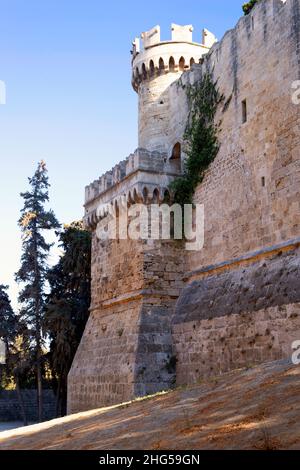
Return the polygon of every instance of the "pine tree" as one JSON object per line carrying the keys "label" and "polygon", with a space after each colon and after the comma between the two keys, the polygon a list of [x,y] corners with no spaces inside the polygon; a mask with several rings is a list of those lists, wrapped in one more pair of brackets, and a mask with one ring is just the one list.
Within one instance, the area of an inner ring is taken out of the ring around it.
{"label": "pine tree", "polygon": [[16,279],[23,287],[19,296],[19,301],[22,306],[21,313],[21,317],[28,325],[31,344],[34,353],[37,384],[37,393],[38,413],[39,421],[42,421],[43,404],[42,401],[42,360],[44,339],[42,329],[42,325],[45,297],[45,289],[48,269],[47,260],[52,244],[46,242],[43,232],[59,228],[59,224],[52,210],[46,210],[45,206],[49,199],[48,191],[49,186],[47,171],[45,162],[41,160],[33,177],[29,179],[30,190],[20,195],[24,200],[24,206],[21,212],[21,217],[19,221],[19,226],[22,232],[22,246],[21,267],[16,275]]}
{"label": "pine tree", "polygon": [[80,341],[89,315],[90,297],[91,255],[91,234],[84,229],[82,222],[75,222],[70,225],[66,226],[60,234],[60,240],[63,254],[58,263],[49,273],[50,291],[46,307],[45,322],[45,328],[51,338],[50,353],[50,360],[57,399],[57,415],[63,416],[66,412],[67,390],[67,377]]}

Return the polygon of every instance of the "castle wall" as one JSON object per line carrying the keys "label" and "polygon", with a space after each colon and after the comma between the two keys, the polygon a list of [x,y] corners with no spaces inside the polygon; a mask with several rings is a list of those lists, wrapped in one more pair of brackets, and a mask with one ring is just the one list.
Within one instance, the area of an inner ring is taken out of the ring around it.
{"label": "castle wall", "polygon": [[135,356],[138,339],[139,323],[139,318],[141,307],[140,301],[136,300],[123,304],[115,305],[106,309],[91,312],[85,331],[74,361],[68,380],[68,414],[101,407],[130,400],[134,395],[134,372]]}
{"label": "castle wall", "polygon": [[[0,423],[7,422],[23,421],[23,416],[18,395],[16,390],[0,390]],[[37,390],[33,389],[23,389],[21,390],[27,421],[30,422],[38,422],[37,397]],[[56,397],[52,390],[48,389],[43,390],[43,421],[48,421],[56,418]]]}
{"label": "castle wall", "polygon": [[[140,145],[148,150],[164,150],[164,154],[152,154],[139,150],[126,161],[87,188],[86,220],[93,231],[92,264],[92,296],[91,315],[69,376],[68,409],[72,412],[109,405],[172,387],[175,379],[174,356],[177,360],[177,384],[192,383],[204,377],[254,363],[290,356],[293,339],[300,339],[299,309],[300,221],[299,189],[300,173],[299,108],[292,103],[292,82],[300,78],[300,0],[265,0],[258,3],[251,14],[239,21],[236,28],[226,33],[222,41],[214,45],[201,65],[195,65],[172,85],[176,73],[165,73],[152,79],[134,82],[140,93]],[[216,122],[220,122],[220,151],[194,196],[194,201],[205,205],[205,245],[201,251],[189,253],[175,241],[119,241],[101,242],[96,238],[97,206],[100,202],[115,204],[120,196],[126,195],[129,204],[141,201],[147,203],[154,202],[157,192],[161,203],[165,189],[179,169],[171,168],[167,158],[174,144],[182,141],[188,114],[186,86],[200,80],[207,69],[211,70],[225,99],[216,116]],[[242,103],[246,99],[247,121],[243,122]]]}
{"label": "castle wall", "polygon": [[258,363],[291,357],[292,351],[292,343],[300,338],[300,255],[300,239],[297,244],[298,248],[289,247],[286,252],[282,249],[267,254],[257,253],[254,260],[236,262],[229,266],[217,266],[191,282],[184,290],[177,304],[173,327],[173,336],[177,358],[177,384],[194,383],[206,376],[214,376],[236,368],[245,367]]}
{"label": "castle wall", "polygon": [[138,328],[141,303],[139,292],[142,288],[143,280],[140,274],[142,270],[143,263],[141,247],[129,240],[124,240],[119,243],[115,240],[102,241],[97,238],[95,230],[92,239],[92,286],[91,313],[82,339],[76,354],[68,379],[68,412],[72,413],[128,400],[133,395],[134,359],[138,337]]}
{"label": "castle wall", "polygon": [[239,314],[233,314],[226,316],[188,323],[184,323],[175,328],[175,342],[178,353],[176,370],[177,384],[194,384],[205,378],[217,376],[235,369],[244,368],[249,368],[257,364],[291,357],[292,351],[291,345],[293,341],[299,341],[300,321],[300,303],[278,307],[271,307],[249,314],[248,310]]}
{"label": "castle wall", "polygon": [[[182,77],[183,85],[197,80],[206,69],[214,70],[214,76],[225,99],[217,114],[216,121],[221,123],[219,154],[208,170],[203,183],[197,188],[194,201],[205,205],[205,244],[203,250],[187,255],[188,262],[187,285],[179,300],[174,318],[174,333],[175,349],[178,356],[178,383],[193,381],[200,376],[254,362],[291,355],[291,344],[294,338],[300,339],[300,324],[293,312],[299,312],[299,299],[292,295],[288,276],[285,280],[286,297],[283,309],[276,293],[284,280],[279,276],[271,279],[272,293],[254,289],[250,300],[244,293],[245,279],[240,275],[236,296],[233,291],[231,275],[236,269],[235,260],[248,254],[248,263],[261,277],[262,267],[255,268],[256,256],[250,253],[261,251],[261,258],[267,258],[269,249],[283,243],[288,244],[300,235],[299,185],[300,177],[300,140],[299,136],[300,108],[292,103],[292,83],[299,79],[300,39],[300,1],[288,0],[285,4],[278,0],[266,0],[259,3],[250,15],[240,20],[235,29],[227,32],[222,41],[214,46],[201,65]],[[210,279],[214,286],[208,302],[198,300],[194,306],[189,297],[195,288],[200,298],[208,282],[203,276],[205,270],[212,273]],[[185,89],[172,86],[174,108],[171,115],[187,110]],[[245,344],[244,335],[252,342],[256,333],[262,326],[271,331],[276,340],[271,348],[269,334],[260,338],[258,347]],[[209,266],[226,263],[227,281],[224,285],[222,270],[210,270]],[[242,100],[247,102],[247,123],[242,120]],[[174,121],[174,133],[182,136],[182,126]],[[263,309],[253,309],[253,304],[261,303],[264,298]],[[193,308],[193,323],[185,312]],[[299,252],[295,251],[295,263],[299,266],[300,259]],[[224,308],[216,312],[213,305],[221,303]],[[291,250],[296,250],[297,244],[291,244]],[[236,328],[231,339],[232,328]],[[274,248],[274,253],[282,250]],[[299,284],[299,271],[296,278]]]}
{"label": "castle wall", "polygon": [[[240,19],[236,28],[226,33],[222,41],[214,46],[202,66],[195,68],[195,72],[187,72],[182,79],[184,84],[196,81],[207,67],[214,70],[220,92],[224,94],[226,106],[220,106],[216,121],[222,123],[219,138],[221,146],[218,156],[210,166],[203,183],[197,188],[194,201],[205,205],[205,249],[190,255],[190,270],[240,256],[245,253],[295,237],[300,234],[299,187],[300,176],[299,169],[299,138],[300,108],[292,103],[292,82],[299,79],[300,4],[298,0],[288,0],[285,4],[278,0],[264,0],[254,9],[253,14]],[[176,84],[171,89],[173,107],[170,116],[182,115],[183,108],[187,117],[186,90]],[[242,102],[247,99],[248,121],[242,124]],[[178,139],[182,136],[183,128],[175,118],[174,129]],[[252,30],[252,16],[255,25]]]}
{"label": "castle wall", "polygon": [[123,240],[99,241],[94,230],[92,246],[92,296],[91,313],[82,339],[76,354],[68,379],[68,414],[127,401],[137,397],[168,389],[175,384],[175,364],[171,362],[174,355],[171,328],[171,316],[183,284],[182,277],[183,272],[181,247],[173,242],[160,242]]}

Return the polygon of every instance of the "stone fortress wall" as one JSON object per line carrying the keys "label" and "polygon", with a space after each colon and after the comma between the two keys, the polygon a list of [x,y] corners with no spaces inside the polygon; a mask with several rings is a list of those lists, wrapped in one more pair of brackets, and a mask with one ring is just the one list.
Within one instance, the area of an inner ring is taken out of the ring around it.
{"label": "stone fortress wall", "polygon": [[[300,288],[299,277],[300,213],[299,200],[300,162],[299,106],[292,104],[292,82],[300,79],[300,0],[263,0],[216,44],[212,33],[204,31],[202,44],[194,43],[191,36],[193,27],[172,25],[172,41],[160,43],[159,26],[143,35],[144,49],[136,39],[133,46],[133,68],[132,83],[139,96],[139,149],[127,159],[86,189],[86,224],[93,230],[91,315],[69,377],[69,413],[124,401],[137,396],[165,389],[177,384],[193,383],[209,375],[215,375],[236,368],[291,355],[291,343],[300,337]],[[164,202],[169,183],[181,172],[183,136],[188,114],[186,85],[198,82],[207,70],[212,71],[225,100],[216,118],[221,124],[219,153],[195,194],[195,202],[205,204],[205,246],[201,251],[189,253],[174,241],[97,240],[96,228],[101,216],[97,210],[98,205],[112,204],[117,206],[124,195],[128,204]]]}
{"label": "stone fortress wall", "polygon": [[[300,339],[300,321],[299,312],[300,290],[299,263],[300,219],[300,109],[292,101],[292,83],[300,78],[300,2],[295,0],[285,2],[269,0],[260,2],[249,16],[242,18],[234,29],[226,33],[222,41],[214,45],[199,69],[187,73],[182,79],[183,83],[194,82],[207,69],[213,70],[220,90],[224,95],[226,106],[220,108],[216,119],[221,122],[220,142],[221,146],[217,157],[211,165],[203,182],[197,189],[194,200],[205,206],[205,249],[187,256],[188,271],[185,275],[187,284],[179,299],[173,321],[173,334],[177,360],[177,383],[193,382],[209,373],[215,375],[233,368],[282,357],[290,357],[292,341]],[[181,87],[172,87],[173,117],[185,107],[186,96]],[[247,109],[246,123],[243,114],[244,102]],[[177,131],[178,139],[183,134],[180,125]]]}
{"label": "stone fortress wall", "polygon": [[[124,201],[129,206],[141,202],[147,204],[163,202],[168,196],[168,188],[171,181],[182,173],[181,159],[169,159],[166,144],[157,145],[157,139],[162,129],[168,122],[168,115],[164,114],[162,105],[158,108],[153,96],[165,90],[167,95],[170,84],[176,82],[190,65],[191,56],[198,61],[209,47],[192,42],[192,26],[182,27],[172,24],[172,42],[160,42],[159,27],[143,35],[143,51],[137,38],[133,44],[132,59],[133,72],[132,84],[139,97],[139,141],[147,148],[139,148],[130,156],[86,188],[85,199],[85,223],[93,231],[92,256],[92,293],[91,314],[69,375],[68,390],[68,409],[69,413],[125,401],[135,397],[170,388],[175,382],[174,355],[171,331],[171,320],[178,297],[184,285],[183,280],[185,258],[181,246],[171,241],[98,240],[97,228],[111,207],[120,209]],[[213,35],[205,30],[203,37],[205,41],[214,41]],[[185,51],[189,61],[187,66],[182,65],[181,56]],[[178,52],[178,56],[174,54],[173,45]],[[163,61],[155,59],[157,53]],[[174,64],[171,59],[171,51],[174,56]],[[164,105],[169,106],[167,100]]]}
{"label": "stone fortress wall", "polygon": [[[16,390],[0,390],[0,422],[2,423],[18,421],[23,421],[23,416]],[[37,390],[33,389],[22,389],[22,396],[27,420],[29,423],[38,422],[37,401]],[[43,391],[43,420],[48,421],[56,418],[56,398],[52,390],[48,389]]]}

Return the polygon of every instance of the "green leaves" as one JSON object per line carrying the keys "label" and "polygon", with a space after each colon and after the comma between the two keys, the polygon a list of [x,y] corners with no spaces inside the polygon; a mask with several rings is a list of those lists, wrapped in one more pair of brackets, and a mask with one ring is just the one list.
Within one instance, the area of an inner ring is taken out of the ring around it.
{"label": "green leaves", "polygon": [[211,74],[208,71],[203,77],[201,81],[195,85],[187,87],[187,93],[190,111],[184,137],[185,145],[185,152],[187,157],[184,163],[184,174],[171,183],[170,188],[174,195],[174,202],[178,203],[182,205],[192,203],[193,195],[198,184],[202,182],[206,170],[217,154],[219,149],[218,134],[219,126],[214,123],[215,116],[218,106],[224,98],[219,92]]}
{"label": "green leaves", "polygon": [[242,8],[245,15],[248,15],[251,11],[255,5],[260,0],[251,0],[247,3],[243,4]]}
{"label": "green leaves", "polygon": [[0,285],[0,338],[4,338],[5,340],[10,341],[14,338],[14,333],[16,329],[16,317],[11,306],[10,300],[7,293],[8,286]]}

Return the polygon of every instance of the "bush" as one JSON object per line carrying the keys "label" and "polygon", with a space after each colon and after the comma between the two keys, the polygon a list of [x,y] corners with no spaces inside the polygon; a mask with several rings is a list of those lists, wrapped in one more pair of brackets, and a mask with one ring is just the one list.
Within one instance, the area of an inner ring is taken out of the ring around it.
{"label": "bush", "polygon": [[248,15],[254,7],[258,1],[259,0],[251,0],[247,3],[243,4],[242,8],[245,15]]}
{"label": "bush", "polygon": [[205,172],[218,153],[219,147],[218,136],[219,126],[215,124],[214,120],[218,105],[224,98],[219,92],[217,88],[217,84],[213,79],[211,73],[207,72],[198,84],[187,87],[187,94],[189,102],[190,111],[184,137],[185,145],[185,152],[187,156],[184,165],[184,173],[170,184],[171,193],[174,194],[174,202],[182,205],[192,203],[194,192],[198,184],[202,182]]}

